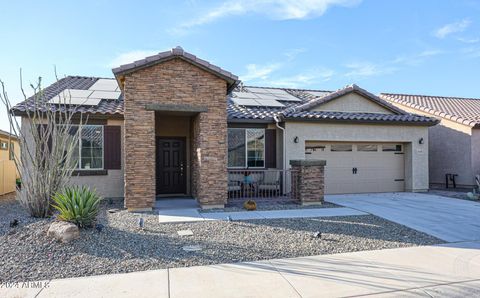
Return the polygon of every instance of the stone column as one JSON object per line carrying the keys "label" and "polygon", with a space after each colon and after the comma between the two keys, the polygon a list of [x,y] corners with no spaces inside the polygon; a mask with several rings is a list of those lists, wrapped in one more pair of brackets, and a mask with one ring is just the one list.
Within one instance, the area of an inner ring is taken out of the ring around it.
{"label": "stone column", "polygon": [[290,163],[292,171],[292,185],[294,197],[297,200],[303,205],[311,205],[322,204],[324,201],[324,168],[326,164],[326,160],[290,160]]}

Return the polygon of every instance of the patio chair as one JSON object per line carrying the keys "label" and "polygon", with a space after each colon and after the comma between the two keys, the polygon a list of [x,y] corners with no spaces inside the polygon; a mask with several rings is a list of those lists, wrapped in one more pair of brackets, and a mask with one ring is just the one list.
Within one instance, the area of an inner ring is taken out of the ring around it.
{"label": "patio chair", "polygon": [[258,187],[259,191],[268,192],[277,196],[280,191],[280,172],[278,171],[266,171],[264,174],[263,179],[259,182]]}
{"label": "patio chair", "polygon": [[244,175],[235,173],[236,174],[231,173],[229,174],[228,183],[228,192],[232,192],[241,191],[242,188],[241,187],[243,179],[243,176]]}

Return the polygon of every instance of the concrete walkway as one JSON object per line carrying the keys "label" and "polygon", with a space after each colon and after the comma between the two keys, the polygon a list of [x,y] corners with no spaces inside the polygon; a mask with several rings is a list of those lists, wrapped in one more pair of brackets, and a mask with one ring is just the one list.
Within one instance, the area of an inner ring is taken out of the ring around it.
{"label": "concrete walkway", "polygon": [[198,209],[192,208],[159,210],[159,223],[170,223],[191,222],[213,220],[228,220],[229,216],[233,220],[266,219],[297,218],[322,217],[360,215],[364,215],[367,213],[350,208],[340,207],[338,208],[322,208],[300,209],[279,210],[263,211],[252,211],[230,212],[199,212]]}
{"label": "concrete walkway", "polygon": [[448,242],[473,241],[480,240],[480,203],[476,202],[434,195],[419,193],[406,193],[399,193],[363,194],[343,195],[328,195],[325,199],[330,202],[372,214],[428,234],[444,240]]}
{"label": "concrete walkway", "polygon": [[42,289],[10,289],[0,288],[0,297],[128,297],[210,297],[339,297],[371,295],[385,297],[411,296],[430,297],[480,297],[480,242],[464,242],[434,246],[415,247],[296,258],[244,263],[169,269],[121,274],[54,280],[49,282],[48,286]]}

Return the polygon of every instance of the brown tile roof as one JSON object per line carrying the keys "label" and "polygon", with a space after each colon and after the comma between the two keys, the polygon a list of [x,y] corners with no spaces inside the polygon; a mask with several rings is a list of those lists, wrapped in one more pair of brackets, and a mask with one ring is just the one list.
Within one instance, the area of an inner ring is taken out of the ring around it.
{"label": "brown tile roof", "polygon": [[171,59],[178,58],[185,60],[227,81],[228,85],[228,93],[239,83],[238,77],[235,75],[227,71],[204,60],[199,58],[194,55],[184,51],[179,45],[177,47],[169,51],[161,52],[157,54],[128,64],[122,65],[116,68],[112,69],[112,71],[116,77],[135,71],[139,69],[151,66]]}
{"label": "brown tile roof", "polygon": [[[273,116],[282,114],[284,119],[293,120],[318,121],[375,122],[401,123],[423,125],[434,125],[437,121],[429,117],[414,115],[405,112],[394,107],[392,108],[390,104],[357,86],[349,86],[334,92],[322,90],[295,89],[287,88],[267,88],[274,89],[280,89],[300,99],[300,101],[283,101],[279,100],[285,107],[245,106],[236,105],[228,95],[228,102],[227,107],[228,121],[233,122],[238,121],[267,122],[274,122]],[[356,113],[338,112],[308,111],[308,109],[331,100],[349,92],[357,92],[365,96],[368,96],[382,105],[392,110],[395,114]],[[43,100],[48,101],[59,93],[66,89],[77,89],[88,90],[99,78],[94,77],[68,76],[49,86],[43,90],[44,93]],[[82,106],[76,108],[79,112],[104,115],[123,115],[124,101],[122,96],[117,100],[112,100],[102,99],[98,106]],[[25,101],[16,105],[12,110],[18,115],[27,110],[33,110],[35,107],[32,97]],[[54,105],[47,105],[51,108],[65,108],[65,106]],[[242,87],[236,87],[235,92],[242,92]],[[318,96],[312,94],[311,91],[318,92]],[[248,88],[252,86],[244,86]],[[39,107],[43,109],[47,107]]]}
{"label": "brown tile roof", "polygon": [[416,95],[404,94],[382,93],[381,92],[380,97],[391,102],[393,102],[436,116],[444,118],[472,127],[480,127],[480,98],[470,98],[450,97],[438,96]]}
{"label": "brown tile roof", "polygon": [[[43,96],[41,99],[47,102],[61,92],[67,89],[71,89],[88,90],[99,78],[95,77],[73,76],[68,76],[63,78],[43,89]],[[76,108],[77,111],[82,113],[118,115],[123,115],[123,99],[121,98],[117,100],[102,99],[97,106],[81,106]],[[52,108],[60,108],[64,109],[68,107],[51,104],[42,106],[35,105],[34,100],[34,95],[26,100],[14,106],[12,110],[15,114],[20,115],[28,110],[33,110],[37,108],[41,110],[45,110],[49,107]]]}

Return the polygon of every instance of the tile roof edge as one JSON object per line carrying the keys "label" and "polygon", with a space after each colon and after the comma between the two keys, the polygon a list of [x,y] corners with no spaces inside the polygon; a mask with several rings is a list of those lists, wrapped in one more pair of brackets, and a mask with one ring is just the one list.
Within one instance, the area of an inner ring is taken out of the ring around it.
{"label": "tile roof edge", "polygon": [[281,112],[284,115],[295,112],[303,111],[325,103],[347,94],[352,92],[356,92],[372,100],[378,104],[390,110],[395,113],[400,114],[405,114],[405,112],[391,104],[385,100],[374,94],[362,88],[355,84],[351,84],[344,87],[326,95],[309,101],[305,103],[295,107],[288,108]]}
{"label": "tile roof edge", "polygon": [[381,93],[380,96],[383,96],[385,100],[388,100],[405,106],[411,108],[415,109],[431,114],[432,116],[436,116],[450,120],[460,124],[465,125],[471,127],[480,127],[480,122],[477,122],[453,115],[440,111],[420,105],[406,101],[396,98],[390,97],[390,95],[401,95],[399,94],[385,93]]}
{"label": "tile roof edge", "polygon": [[406,96],[417,96],[421,97],[438,98],[460,99],[471,100],[480,100],[480,98],[470,97],[461,97],[451,96],[433,95],[417,94],[401,93],[397,93],[381,92],[380,95],[391,96],[399,95]]}
{"label": "tile roof edge", "polygon": [[119,66],[112,69],[112,71],[115,77],[119,75],[126,74],[142,68],[157,64],[163,61],[176,58],[180,58],[195,65],[213,73],[227,81],[229,80],[231,85],[236,85],[239,81],[239,77],[230,72],[199,58],[196,56],[185,51],[179,46],[168,51],[160,52],[158,54],[141,59],[128,64],[124,64]]}

